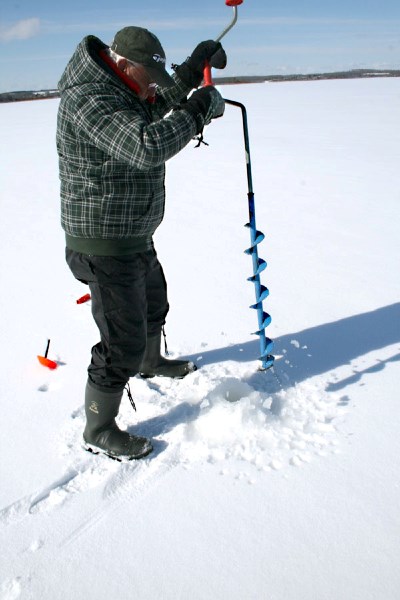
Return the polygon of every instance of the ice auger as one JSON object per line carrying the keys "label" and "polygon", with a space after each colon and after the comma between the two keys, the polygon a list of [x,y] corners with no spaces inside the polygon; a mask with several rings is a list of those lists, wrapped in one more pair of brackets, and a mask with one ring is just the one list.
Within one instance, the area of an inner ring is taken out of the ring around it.
{"label": "ice auger", "polygon": [[[261,284],[260,275],[267,266],[267,262],[258,256],[258,246],[265,237],[263,233],[256,228],[255,204],[252,180],[250,149],[247,116],[246,109],[244,105],[236,101],[224,99],[226,103],[241,109],[246,160],[248,191],[248,201],[249,221],[245,226],[250,230],[250,247],[245,250],[246,254],[250,255],[252,259],[253,273],[247,280],[254,283],[256,303],[249,307],[257,311],[258,323],[258,328],[254,335],[259,336],[260,344],[260,354],[261,368],[265,370],[271,367],[274,362],[274,357],[271,353],[273,349],[273,342],[265,335],[265,330],[271,321],[271,317],[263,308],[263,302],[269,294],[268,288]],[[233,27],[237,20],[237,6],[242,4],[243,0],[225,0],[226,5],[233,7],[234,16],[231,22],[214,41],[220,41],[225,34]],[[212,85],[211,68],[207,65],[204,71],[204,85]]]}
{"label": "ice auger", "polygon": [[224,99],[226,103],[241,109],[242,116],[246,161],[248,189],[248,203],[249,221],[245,226],[250,230],[250,247],[244,251],[246,254],[250,255],[252,259],[253,273],[247,280],[254,283],[256,303],[249,307],[257,311],[258,323],[258,330],[254,333],[259,336],[260,342],[260,355],[259,359],[262,363],[262,369],[267,369],[273,365],[274,357],[270,354],[273,349],[273,344],[272,340],[266,337],[265,330],[271,321],[271,317],[263,308],[263,300],[267,298],[269,294],[268,288],[261,284],[260,275],[267,266],[267,262],[258,256],[258,246],[266,236],[261,231],[256,228],[255,204],[252,179],[250,149],[246,109],[244,105],[236,101]]}

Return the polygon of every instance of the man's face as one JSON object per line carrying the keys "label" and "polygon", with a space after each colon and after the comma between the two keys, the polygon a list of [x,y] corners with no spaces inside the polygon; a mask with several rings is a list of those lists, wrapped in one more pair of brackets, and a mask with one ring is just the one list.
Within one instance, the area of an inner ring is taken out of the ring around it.
{"label": "man's face", "polygon": [[122,59],[118,65],[128,78],[137,83],[140,89],[138,93],[140,99],[145,100],[154,95],[156,85],[149,75],[145,67],[141,64],[132,62],[126,59]]}

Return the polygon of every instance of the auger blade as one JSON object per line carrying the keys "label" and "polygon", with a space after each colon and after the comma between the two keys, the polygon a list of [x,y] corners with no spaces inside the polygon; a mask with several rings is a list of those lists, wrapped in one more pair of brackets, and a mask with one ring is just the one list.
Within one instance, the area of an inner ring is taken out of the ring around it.
{"label": "auger blade", "polygon": [[259,275],[261,272],[265,270],[267,266],[267,262],[264,260],[260,258],[258,260],[258,266],[256,269],[255,275]]}
{"label": "auger blade", "polygon": [[262,370],[266,370],[270,368],[274,365],[274,356],[270,355],[268,355],[264,358],[263,356],[258,359],[262,362],[261,368]]}
{"label": "auger blade", "polygon": [[266,286],[262,285],[260,287],[260,293],[257,298],[257,303],[260,303],[269,296],[269,290]]}
{"label": "auger blade", "polygon": [[[257,245],[265,239],[265,235],[259,230],[255,230],[254,240],[253,244],[254,246]],[[252,226],[250,223],[246,223],[244,226],[253,230]]]}
{"label": "auger blade", "polygon": [[270,338],[266,337],[265,338],[265,347],[263,351],[262,352],[261,357],[264,358],[273,351],[274,347],[274,343]]}
{"label": "auger blade", "polygon": [[269,290],[264,286],[262,285],[260,286],[261,290],[260,294],[257,298],[257,302],[254,304],[249,306],[251,307],[249,308],[263,310],[263,301],[269,294]]}
{"label": "auger blade", "polygon": [[[255,281],[257,276],[267,267],[267,262],[261,258],[257,258],[257,265],[255,268],[255,272],[252,276],[248,278],[248,281]],[[244,253],[252,255],[253,254],[257,251],[256,247],[252,247],[247,250],[246,249]]]}
{"label": "auger blade", "polygon": [[261,335],[264,330],[271,322],[271,317],[269,314],[264,311],[262,313],[262,322],[260,326],[259,325],[259,330],[255,332],[254,333],[258,335]]}
{"label": "auger blade", "polygon": [[260,329],[264,328],[265,329],[271,322],[271,317],[268,313],[264,312],[263,313],[263,319],[262,324],[260,328]]}
{"label": "auger blade", "polygon": [[262,310],[262,302],[258,302],[252,305],[251,304],[249,308],[258,310],[258,309]]}

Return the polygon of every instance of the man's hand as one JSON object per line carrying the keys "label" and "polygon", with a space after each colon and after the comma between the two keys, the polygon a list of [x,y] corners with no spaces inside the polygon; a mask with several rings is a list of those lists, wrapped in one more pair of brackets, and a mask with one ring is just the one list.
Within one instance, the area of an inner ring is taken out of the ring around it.
{"label": "man's hand", "polygon": [[187,58],[185,62],[175,68],[175,70],[179,77],[187,84],[194,88],[199,86],[203,78],[203,72],[207,61],[211,65],[209,66],[219,69],[225,69],[227,62],[227,56],[221,44],[212,40],[207,40],[198,44],[191,55]]}
{"label": "man's hand", "polygon": [[204,126],[209,124],[212,119],[220,117],[224,114],[225,106],[224,100],[219,92],[212,86],[208,86],[199,89],[194,92],[186,102],[180,105],[180,109],[188,112],[196,119],[197,127],[197,134],[202,131]]}

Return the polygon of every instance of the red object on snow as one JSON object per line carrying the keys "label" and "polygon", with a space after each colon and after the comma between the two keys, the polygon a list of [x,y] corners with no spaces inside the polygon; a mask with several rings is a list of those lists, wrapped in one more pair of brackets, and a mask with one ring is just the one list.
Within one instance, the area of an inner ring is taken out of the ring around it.
{"label": "red object on snow", "polygon": [[42,365],[47,367],[51,369],[56,369],[58,365],[57,362],[51,360],[47,358],[48,353],[50,344],[50,339],[48,339],[45,355],[43,356],[38,355],[37,357],[39,361]]}
{"label": "red object on snow", "polygon": [[90,300],[91,299],[91,295],[88,293],[87,293],[76,301],[77,304],[81,304],[86,302]]}
{"label": "red object on snow", "polygon": [[38,355],[38,359],[41,364],[51,369],[56,369],[58,365],[56,362],[51,360],[46,357],[45,357]]}

